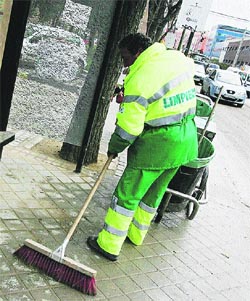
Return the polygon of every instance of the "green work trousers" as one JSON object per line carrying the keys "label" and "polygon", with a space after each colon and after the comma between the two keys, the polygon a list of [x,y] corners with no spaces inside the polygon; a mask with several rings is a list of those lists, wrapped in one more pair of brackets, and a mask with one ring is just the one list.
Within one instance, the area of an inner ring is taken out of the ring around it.
{"label": "green work trousers", "polygon": [[158,208],[169,183],[176,173],[179,167],[165,170],[147,170],[135,169],[126,167],[121,178],[120,179],[114,193],[118,200],[117,204],[122,207],[131,210],[135,211],[140,202],[144,203],[148,206],[154,208]]}
{"label": "green work trousers", "polygon": [[102,249],[111,254],[119,255],[122,245],[127,236],[135,245],[141,245],[146,235],[152,220],[170,181],[174,176],[178,169],[176,168],[165,170],[140,170],[126,167],[126,168],[115,190],[111,204],[106,216],[103,229],[100,232],[98,236],[97,242]]}

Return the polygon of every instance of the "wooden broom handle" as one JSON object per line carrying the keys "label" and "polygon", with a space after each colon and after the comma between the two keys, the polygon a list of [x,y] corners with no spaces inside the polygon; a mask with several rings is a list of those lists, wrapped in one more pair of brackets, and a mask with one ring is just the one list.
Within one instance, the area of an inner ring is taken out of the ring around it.
{"label": "wooden broom handle", "polygon": [[112,155],[110,156],[109,156],[98,177],[98,178],[95,183],[89,194],[82,207],[78,215],[70,229],[65,239],[67,240],[71,240],[70,239],[73,234],[83,215],[92,198],[98,187],[103,178],[105,173],[109,166],[114,156]]}

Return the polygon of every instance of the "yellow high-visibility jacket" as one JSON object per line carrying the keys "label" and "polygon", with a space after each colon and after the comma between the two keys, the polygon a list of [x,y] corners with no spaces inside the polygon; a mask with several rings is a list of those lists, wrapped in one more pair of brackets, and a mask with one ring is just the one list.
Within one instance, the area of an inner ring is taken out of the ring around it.
{"label": "yellow high-visibility jacket", "polygon": [[141,53],[134,63],[130,66],[130,70],[124,82],[124,99],[117,116],[116,128],[109,143],[109,152],[114,153],[119,153],[129,146],[128,155],[128,166],[141,169],[164,169],[176,167],[184,164],[197,157],[197,130],[193,119],[195,114],[196,106],[196,98],[195,85],[193,79],[194,72],[193,61],[180,52],[173,50],[167,50],[163,44],[159,43],[155,43]]}

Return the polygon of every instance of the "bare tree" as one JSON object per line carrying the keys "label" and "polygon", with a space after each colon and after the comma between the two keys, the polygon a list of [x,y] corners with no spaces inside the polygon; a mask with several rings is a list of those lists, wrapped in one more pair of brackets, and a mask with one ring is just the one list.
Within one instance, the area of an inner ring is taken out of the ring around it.
{"label": "bare tree", "polygon": [[167,24],[167,26],[168,30],[173,29],[172,28],[175,24],[177,16],[181,7],[183,0],[149,0],[148,13],[147,30],[146,34],[151,37],[154,41],[159,41],[162,35],[163,31]]}

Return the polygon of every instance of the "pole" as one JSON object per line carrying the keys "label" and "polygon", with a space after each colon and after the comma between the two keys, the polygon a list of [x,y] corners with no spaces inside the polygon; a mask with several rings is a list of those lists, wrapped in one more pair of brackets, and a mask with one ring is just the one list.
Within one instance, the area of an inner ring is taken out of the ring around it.
{"label": "pole", "polygon": [[[20,58],[21,52],[25,31],[27,21],[31,2],[30,0],[20,0],[18,1],[13,1],[7,33],[4,48],[0,71],[0,130],[5,132],[7,127],[11,105],[12,98],[16,80],[18,68],[18,63]],[[0,27],[0,31],[3,29]]]}
{"label": "pole", "polygon": [[186,29],[186,26],[184,26],[184,29],[183,29],[181,37],[179,43],[177,50],[181,50],[181,48],[184,37]]}
{"label": "pole", "polygon": [[242,37],[238,48],[233,62],[232,67],[236,67],[235,66],[237,63],[237,61],[239,57],[241,50],[242,45],[245,37],[246,35],[247,29],[245,29],[245,30]]}
{"label": "pole", "polygon": [[196,31],[196,26],[195,29],[191,29],[191,30],[187,44],[184,54],[187,56],[189,52],[192,42],[194,35],[194,34]]}

